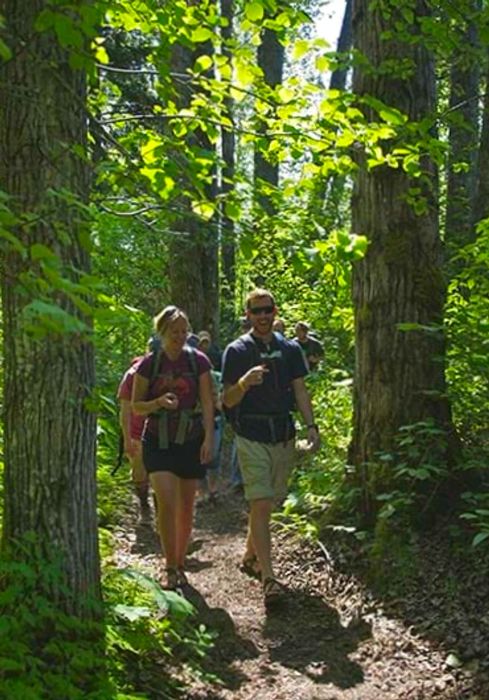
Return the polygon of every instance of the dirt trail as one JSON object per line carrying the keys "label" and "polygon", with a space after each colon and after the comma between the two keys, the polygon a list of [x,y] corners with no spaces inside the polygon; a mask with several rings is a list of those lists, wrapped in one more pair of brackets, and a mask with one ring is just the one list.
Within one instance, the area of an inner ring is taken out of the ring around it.
{"label": "dirt trail", "polygon": [[[388,606],[375,599],[351,571],[347,549],[306,543],[278,528],[274,533],[274,548],[278,574],[290,589],[286,610],[267,616],[264,611],[260,584],[239,572],[238,565],[244,546],[246,523],[246,505],[241,496],[225,492],[216,505],[204,504],[198,508],[193,542],[194,550],[188,561],[190,588],[187,595],[198,608],[201,622],[219,634],[208,661],[210,670],[222,679],[222,685],[211,687],[195,684],[188,692],[188,700],[378,700],[488,700],[489,692],[486,672],[479,662],[462,664],[455,654],[450,657],[450,647],[418,632],[422,625],[409,623],[405,601],[392,601]],[[119,559],[122,566],[141,564],[157,567],[158,547],[156,535],[150,527],[136,524],[135,511],[133,521],[120,539]],[[434,615],[432,610],[423,612],[422,603],[420,617]]]}

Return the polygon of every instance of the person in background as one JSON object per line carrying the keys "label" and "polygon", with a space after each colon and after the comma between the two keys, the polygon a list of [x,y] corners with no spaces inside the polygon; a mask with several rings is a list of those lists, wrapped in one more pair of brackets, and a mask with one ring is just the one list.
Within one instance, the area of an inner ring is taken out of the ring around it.
{"label": "person in background", "polygon": [[309,335],[310,328],[308,323],[304,321],[301,321],[297,323],[295,328],[296,336],[294,340],[298,343],[303,353],[310,371],[313,372],[317,369],[320,362],[324,356],[324,352],[322,344],[315,338]]}
{"label": "person in background", "polygon": [[222,354],[217,345],[213,343],[211,334],[207,331],[203,330],[198,335],[198,342],[197,346],[207,355],[212,364],[214,370],[221,371]]}
{"label": "person in background", "polygon": [[256,289],[247,296],[246,313],[252,324],[252,333],[240,337],[226,347],[223,360],[223,402],[230,413],[236,433],[238,457],[243,478],[245,497],[249,504],[249,525],[246,549],[242,563],[242,570],[251,575],[261,574],[265,606],[269,608],[282,601],[284,589],[274,575],[271,556],[270,518],[275,503],[280,502],[286,495],[288,478],[293,464],[295,428],[290,409],[289,395],[292,387],[297,407],[307,427],[307,440],[311,450],[318,448],[320,443],[318,428],[314,421],[312,405],[304,380],[307,373],[301,352],[297,345],[273,333],[272,328],[277,309],[272,294],[264,289]]}
{"label": "person in background", "polygon": [[119,420],[123,437],[124,452],[130,464],[132,480],[135,492],[139,501],[141,522],[150,522],[151,513],[148,499],[149,489],[149,478],[143,463],[141,438],[144,425],[144,417],[135,414],[131,408],[131,401],[134,376],[137,370],[137,366],[144,356],[139,356],[132,359],[130,366],[124,374],[119,386],[117,394],[120,404]]}
{"label": "person in background", "polygon": [[[202,494],[207,494],[208,502],[212,504],[216,503],[218,496],[218,487],[221,470],[221,452],[224,427],[224,423],[222,411],[221,392],[222,388],[221,377],[221,372],[212,368],[211,373],[213,384],[214,416],[214,449],[212,459],[206,466],[206,474],[205,479],[201,480],[199,488]],[[211,338],[209,332],[203,331],[199,335],[199,343],[198,348],[212,360],[209,356],[209,349],[211,345]]]}
{"label": "person in background", "polygon": [[[158,529],[166,559],[166,588],[173,589],[186,584],[185,559],[192,529],[195,496],[198,480],[205,476],[205,465],[212,459],[214,424],[211,370],[209,359],[197,349],[191,348],[186,344],[189,326],[188,317],[184,311],[175,306],[167,306],[154,319],[155,331],[161,341],[161,350],[146,356],[137,366],[133,385],[132,412],[147,418],[142,438],[143,463],[150,477],[151,484],[157,500]],[[200,405],[200,411],[195,410],[198,401]]]}
{"label": "person in background", "polygon": [[272,327],[273,331],[281,334],[281,336],[285,337],[285,324],[282,318],[276,317],[273,322],[273,326]]}
{"label": "person in background", "polygon": [[193,332],[191,326],[189,326],[186,342],[188,346],[196,348],[198,346],[199,340],[199,336]]}

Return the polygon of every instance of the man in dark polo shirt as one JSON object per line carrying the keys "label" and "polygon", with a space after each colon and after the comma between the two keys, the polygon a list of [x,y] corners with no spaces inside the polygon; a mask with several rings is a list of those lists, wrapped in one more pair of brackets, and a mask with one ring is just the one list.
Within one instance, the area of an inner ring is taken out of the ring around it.
{"label": "man in dark polo shirt", "polygon": [[308,323],[304,321],[300,321],[296,325],[295,329],[296,335],[295,341],[299,344],[303,352],[307,362],[309,371],[314,372],[318,367],[320,362],[324,356],[324,352],[323,347],[319,340],[313,337],[309,334],[310,328]]}
{"label": "man in dark polo shirt", "polygon": [[274,575],[271,560],[270,518],[274,504],[285,497],[288,478],[293,464],[295,428],[291,413],[291,393],[307,426],[310,449],[318,449],[320,438],[314,420],[311,401],[303,379],[307,372],[302,354],[297,344],[273,333],[272,324],[277,311],[272,294],[265,289],[257,289],[249,294],[246,304],[246,315],[252,326],[251,332],[242,336],[227,346],[223,359],[223,401],[229,412],[236,434],[238,457],[243,478],[245,497],[250,503],[249,526],[246,550],[241,569],[251,575],[260,575],[263,584],[265,604],[268,608],[280,602],[285,591]]}

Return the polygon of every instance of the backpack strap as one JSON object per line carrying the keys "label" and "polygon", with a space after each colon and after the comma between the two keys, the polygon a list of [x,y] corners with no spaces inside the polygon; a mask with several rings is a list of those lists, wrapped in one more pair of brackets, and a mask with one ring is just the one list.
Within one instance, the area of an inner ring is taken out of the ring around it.
{"label": "backpack strap", "polygon": [[[178,419],[175,438],[175,444],[183,444],[193,425],[195,419],[201,414],[196,413],[195,408],[189,409],[177,409]],[[164,409],[160,409],[156,414],[158,421],[158,444],[160,449],[167,449],[169,444],[169,412]],[[198,393],[198,386],[199,376],[197,360],[195,350],[189,346],[184,346],[183,350],[187,359],[190,369],[189,375],[195,378]],[[154,353],[151,369],[150,378],[150,382],[154,381],[158,375],[161,359],[161,349]]]}

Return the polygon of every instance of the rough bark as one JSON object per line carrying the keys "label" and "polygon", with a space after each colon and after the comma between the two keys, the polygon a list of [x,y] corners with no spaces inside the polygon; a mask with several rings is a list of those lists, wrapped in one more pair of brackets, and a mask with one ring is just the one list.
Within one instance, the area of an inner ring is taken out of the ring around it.
{"label": "rough bark", "polygon": [[[257,53],[258,64],[262,71],[265,84],[273,89],[282,83],[284,60],[284,48],[274,31],[269,29],[263,29],[261,40]],[[279,165],[271,162],[265,158],[259,149],[255,147],[254,156],[254,180],[257,193],[257,200],[264,209],[271,214],[275,211],[271,198],[261,192],[261,183],[265,183],[277,188],[279,181]],[[261,130],[265,131],[266,127],[262,125]]]}
{"label": "rough bark", "polygon": [[[40,548],[47,557],[58,550],[62,553],[67,592],[54,592],[67,611],[88,615],[84,599],[87,592],[99,598],[99,564],[97,534],[95,464],[95,414],[87,409],[86,401],[94,385],[93,345],[80,333],[50,333],[35,339],[26,330],[23,315],[27,305],[34,300],[39,292],[35,284],[29,284],[26,275],[38,273],[36,263],[4,246],[2,253],[2,288],[4,375],[3,417],[4,421],[4,506],[2,544],[4,550],[30,530],[38,535]],[[8,195],[11,208],[20,217],[29,217],[31,223],[17,226],[13,231],[28,249],[34,244],[46,245],[59,256],[64,274],[73,279],[89,271],[89,255],[81,240],[87,228],[79,209],[49,194],[50,190],[72,192],[82,203],[87,201],[89,178],[85,162],[74,153],[73,147],[86,147],[85,74],[70,68],[67,55],[50,32],[38,33],[33,26],[36,16],[49,4],[43,0],[3,0],[0,10],[6,21],[5,39],[12,49],[14,57],[2,66],[0,81],[0,186]],[[60,292],[54,298],[59,307],[81,320],[81,315],[64,293]]]}
{"label": "rough bark", "polygon": [[[206,222],[197,218],[192,210],[190,197],[184,194],[178,201],[179,213],[173,225],[173,229],[181,233],[172,238],[169,247],[169,275],[171,295],[171,301],[187,311],[192,327],[196,330],[206,329],[217,339],[219,324],[218,238],[218,232],[214,216],[211,222]],[[171,68],[173,74],[185,75],[194,64],[199,54],[212,54],[212,46],[204,45],[197,52],[176,43],[172,49]],[[182,107],[189,104],[192,94],[193,87],[190,81],[180,79],[175,85],[177,103]],[[210,153],[214,148],[206,134],[199,130],[186,139],[187,147],[201,149]],[[179,152],[178,159],[181,166],[180,185],[182,189],[192,188],[186,170],[185,155]],[[215,176],[212,184],[207,186],[206,196],[213,202],[216,196],[216,181]]]}
{"label": "rough bark", "polygon": [[[354,426],[349,461],[355,466],[357,478],[364,491],[366,512],[375,509],[375,496],[389,484],[389,475],[378,466],[378,452],[392,450],[394,436],[401,426],[432,418],[446,429],[451,430],[450,414],[445,392],[444,363],[444,341],[442,331],[401,331],[397,324],[412,323],[439,327],[442,322],[445,288],[442,272],[442,251],[438,228],[437,191],[437,171],[433,162],[424,161],[423,195],[427,202],[427,212],[417,215],[406,199],[409,187],[420,186],[420,181],[412,181],[405,172],[382,167],[369,170],[360,159],[352,200],[352,229],[369,237],[367,255],[355,265],[353,275],[353,297],[355,321],[356,364],[354,382]],[[371,9],[369,0],[355,0],[353,18],[355,46],[370,62],[372,70],[357,65],[354,74],[354,93],[371,95],[397,108],[416,122],[429,114],[434,108],[434,62],[421,42],[406,43],[382,37],[392,28],[397,15],[394,9],[388,20],[378,9]],[[410,75],[397,76],[377,68],[402,59],[410,62]],[[428,3],[418,0],[414,4],[416,21],[429,13]]]}
{"label": "rough bark", "polygon": [[[473,19],[467,22],[467,26],[461,26],[459,31],[460,51],[454,52],[452,58],[450,97],[450,105],[452,121],[449,131],[449,151],[447,185],[447,203],[445,237],[450,256],[457,253],[458,249],[474,239],[473,216],[473,210],[476,193],[476,161],[478,142],[478,98],[480,71],[479,65],[480,57],[477,51],[478,38],[476,25]],[[454,165],[461,162],[467,164],[467,169],[454,170]],[[478,9],[479,2],[471,2],[472,13]]]}

